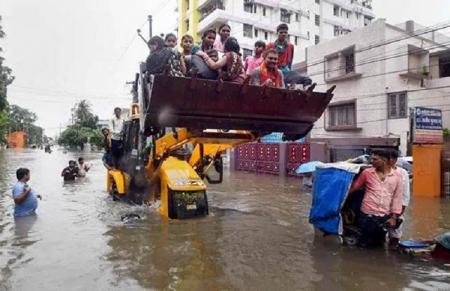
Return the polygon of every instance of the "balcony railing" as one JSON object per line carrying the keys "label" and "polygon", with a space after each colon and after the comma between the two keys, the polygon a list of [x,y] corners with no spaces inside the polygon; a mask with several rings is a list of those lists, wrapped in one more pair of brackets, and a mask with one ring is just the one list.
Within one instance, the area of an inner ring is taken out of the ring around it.
{"label": "balcony railing", "polygon": [[200,21],[202,21],[204,19],[216,10],[216,9],[225,10],[225,7],[222,0],[213,0],[209,2],[209,3],[199,10],[200,14]]}

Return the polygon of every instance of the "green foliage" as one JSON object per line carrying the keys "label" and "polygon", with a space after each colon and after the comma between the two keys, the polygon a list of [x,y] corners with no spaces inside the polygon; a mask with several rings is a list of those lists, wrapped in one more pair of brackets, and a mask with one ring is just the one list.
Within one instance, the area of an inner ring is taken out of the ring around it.
{"label": "green foliage", "polygon": [[445,137],[449,137],[450,135],[450,130],[448,128],[444,128],[443,131],[444,138]]}
{"label": "green foliage", "polygon": [[9,121],[9,117],[7,112],[6,111],[2,111],[1,113],[0,111],[0,144],[5,143],[6,143],[5,135],[7,132]]}
{"label": "green foliage", "polygon": [[[3,65],[4,59],[1,55],[0,57],[0,111],[2,111],[6,109],[8,104],[7,101],[7,86],[11,84],[14,80],[14,78],[12,75],[12,70],[8,67]],[[2,27],[0,24],[0,38],[3,38],[5,35],[4,30],[3,32]],[[2,52],[2,48],[0,46],[0,52]],[[1,20],[1,15],[0,17],[0,22]]]}
{"label": "green foliage", "polygon": [[62,132],[58,140],[58,144],[72,148],[83,147],[83,145],[89,141],[92,145],[96,145],[97,147],[101,147],[103,142],[103,137],[100,129],[95,128],[95,129],[85,127],[71,126]]}
{"label": "green foliage", "polygon": [[78,103],[72,108],[72,114],[73,124],[79,127],[82,127],[94,129],[97,128],[98,118],[98,116],[94,115],[91,111],[91,107],[87,100],[83,100]]}
{"label": "green foliage", "polygon": [[[8,106],[7,97],[7,86],[11,84],[14,80],[14,77],[12,75],[12,70],[8,67],[3,65],[4,59],[1,55],[0,57],[0,143],[4,143],[6,142],[5,138],[5,134],[7,130],[8,124],[8,114],[6,110]],[[5,34],[2,28],[1,23],[2,19],[0,15],[0,39],[5,37]],[[4,51],[0,46],[0,52]]]}
{"label": "green foliage", "polygon": [[27,131],[28,128],[32,126],[37,119],[37,115],[29,110],[25,108],[23,108],[17,105],[12,105],[10,106],[9,107],[9,119],[10,119],[9,123],[10,131],[15,132],[13,131],[18,131],[22,130]]}
{"label": "green foliage", "polygon": [[37,115],[29,110],[21,107],[17,105],[10,105],[8,115],[8,127],[10,132],[19,131],[26,131],[26,142],[28,145],[33,144],[44,144],[44,134],[42,128],[34,124],[37,119]]}
{"label": "green foliage", "polygon": [[73,125],[64,130],[61,134],[58,140],[58,144],[72,148],[76,148],[78,147],[82,148],[85,143],[89,142],[93,145],[96,145],[97,147],[101,147],[103,142],[103,136],[100,129],[99,130],[97,125],[98,121],[98,117],[92,113],[90,105],[87,100],[83,100],[78,103],[76,103],[72,109],[72,121]]}

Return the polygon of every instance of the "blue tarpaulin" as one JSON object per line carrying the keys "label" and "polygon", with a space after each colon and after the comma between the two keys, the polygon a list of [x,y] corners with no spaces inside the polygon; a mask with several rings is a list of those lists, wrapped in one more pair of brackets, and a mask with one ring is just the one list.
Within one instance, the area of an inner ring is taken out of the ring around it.
{"label": "blue tarpaulin", "polygon": [[[273,132],[269,134],[262,137],[260,140],[261,143],[283,143],[282,137],[283,135],[283,133],[277,132]],[[294,141],[297,143],[305,143],[305,138],[301,138],[301,139]]]}
{"label": "blue tarpaulin", "polygon": [[330,234],[339,234],[340,224],[340,211],[345,201],[354,176],[355,174],[342,169],[332,168],[317,168],[315,175],[315,179],[313,187],[313,197],[309,220],[315,227],[324,232]]}

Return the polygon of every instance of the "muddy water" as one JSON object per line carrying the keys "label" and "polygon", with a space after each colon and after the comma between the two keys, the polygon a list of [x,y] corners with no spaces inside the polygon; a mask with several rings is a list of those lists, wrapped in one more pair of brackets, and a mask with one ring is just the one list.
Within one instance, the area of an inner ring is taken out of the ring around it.
{"label": "muddy water", "polygon": [[[311,197],[308,193],[300,193],[297,180],[239,172],[228,173],[223,184],[209,187],[210,215],[202,219],[178,221],[168,221],[160,217],[154,208],[127,205],[114,202],[105,193],[105,173],[100,160],[100,154],[83,154],[92,169],[85,179],[70,183],[63,183],[59,175],[68,160],[78,155],[56,151],[51,154],[33,150],[19,151],[0,151],[0,290],[136,290],[145,289],[168,290],[421,290],[450,289],[450,266],[421,260],[380,250],[363,250],[341,246],[317,236],[307,220]],[[414,199],[408,213],[405,238],[429,238],[450,228],[450,200]],[[12,216],[13,201],[10,197],[10,190],[15,180],[15,169],[22,165],[31,169],[31,186],[45,197],[40,203],[37,217],[15,220]],[[142,216],[142,221],[122,223],[120,217],[127,213],[136,213]]]}

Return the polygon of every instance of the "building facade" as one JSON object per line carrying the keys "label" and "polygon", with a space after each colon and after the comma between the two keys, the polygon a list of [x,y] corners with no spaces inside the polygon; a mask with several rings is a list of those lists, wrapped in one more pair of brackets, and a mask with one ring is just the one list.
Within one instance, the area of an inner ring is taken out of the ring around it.
{"label": "building facade", "polygon": [[336,84],[335,95],[327,110],[316,124],[312,132],[312,138],[330,139],[337,138],[347,138],[350,145],[354,138],[370,137],[374,138],[381,137],[400,138],[400,150],[407,155],[411,131],[410,126],[410,110],[418,106],[441,109],[443,114],[443,127],[450,128],[450,39],[441,33],[438,26],[428,28],[420,26],[411,21],[395,26],[386,23],[381,19],[367,26],[340,37],[307,49],[307,73],[317,85],[317,90],[322,91]]}
{"label": "building facade", "polygon": [[295,46],[294,62],[305,61],[305,48],[350,32],[355,29],[368,25],[374,17],[371,5],[371,0],[243,0],[178,0],[178,32],[179,36],[188,33],[194,36],[196,41],[199,41],[201,34],[206,30],[211,28],[216,29],[225,22],[231,26],[231,35],[237,38],[243,50],[244,57],[251,54],[256,40],[261,40],[268,42],[276,40],[276,27],[281,23],[287,23],[289,27],[290,40]]}

